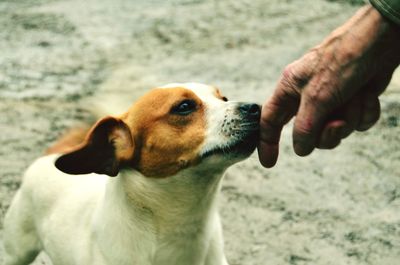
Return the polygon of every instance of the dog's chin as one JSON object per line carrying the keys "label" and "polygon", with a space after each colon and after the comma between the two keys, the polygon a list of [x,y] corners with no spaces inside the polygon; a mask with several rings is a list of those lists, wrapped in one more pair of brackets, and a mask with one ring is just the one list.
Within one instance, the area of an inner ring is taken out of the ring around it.
{"label": "dog's chin", "polygon": [[231,145],[222,147],[218,147],[209,151],[208,151],[200,156],[204,159],[211,157],[219,157],[228,160],[233,160],[237,161],[242,160],[248,157],[253,153],[256,148],[258,141],[258,131],[253,131],[244,137],[232,143]]}

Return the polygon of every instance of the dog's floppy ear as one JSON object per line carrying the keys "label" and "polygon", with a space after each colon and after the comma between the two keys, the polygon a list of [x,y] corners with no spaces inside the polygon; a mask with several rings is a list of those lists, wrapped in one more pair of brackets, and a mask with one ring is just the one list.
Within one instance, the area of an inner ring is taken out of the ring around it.
{"label": "dog's floppy ear", "polygon": [[61,156],[56,160],[55,165],[58,169],[68,174],[83,174],[92,173],[105,174],[111,176],[116,176],[124,162],[128,162],[132,158],[134,150],[134,142],[129,127],[120,119],[112,117],[106,117],[96,123],[89,132],[84,143],[77,147],[77,149],[71,152]]}

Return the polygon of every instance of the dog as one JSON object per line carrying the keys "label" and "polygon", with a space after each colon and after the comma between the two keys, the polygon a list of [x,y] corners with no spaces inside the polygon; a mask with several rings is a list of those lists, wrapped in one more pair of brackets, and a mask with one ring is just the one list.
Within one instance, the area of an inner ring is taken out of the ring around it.
{"label": "dog", "polygon": [[136,101],[123,115],[105,117],[94,125],[80,144],[73,146],[72,141],[63,141],[51,149],[51,153],[35,161],[26,171],[21,187],[17,192],[6,215],[4,236],[6,265],[26,265],[33,261],[40,251],[47,253],[54,265],[228,265],[224,252],[221,224],[216,204],[223,174],[228,167],[248,157],[256,148],[259,130],[260,108],[258,104],[228,101],[216,87],[195,83],[169,84],[152,90]]}

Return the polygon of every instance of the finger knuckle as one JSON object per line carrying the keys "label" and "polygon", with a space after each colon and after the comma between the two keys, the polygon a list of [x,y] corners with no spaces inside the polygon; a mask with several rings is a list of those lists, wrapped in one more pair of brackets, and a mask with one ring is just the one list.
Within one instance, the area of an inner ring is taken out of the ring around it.
{"label": "finger knuckle", "polygon": [[305,95],[304,95],[308,101],[313,103],[316,104],[326,104],[330,103],[331,99],[331,98],[330,94],[325,91],[322,87],[318,86],[315,86],[311,87],[306,92],[305,90]]}
{"label": "finger knuckle", "polygon": [[294,131],[295,129],[295,134],[299,136],[299,138],[307,137],[311,135],[314,131],[315,125],[310,122],[304,121],[300,121],[296,123],[295,126]]}
{"label": "finger knuckle", "polygon": [[294,79],[294,64],[291,64],[287,65],[284,69],[282,74],[283,78],[283,79],[287,80],[291,80]]}
{"label": "finger knuckle", "polygon": [[286,66],[282,74],[282,80],[293,87],[297,87],[300,88],[304,86],[307,82],[307,77],[300,71],[301,67],[300,68],[299,62],[295,62]]}

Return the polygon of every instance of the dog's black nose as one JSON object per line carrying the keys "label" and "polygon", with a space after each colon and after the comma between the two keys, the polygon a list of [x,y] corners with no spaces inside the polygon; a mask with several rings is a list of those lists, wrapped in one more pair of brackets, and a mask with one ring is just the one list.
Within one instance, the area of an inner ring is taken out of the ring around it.
{"label": "dog's black nose", "polygon": [[252,104],[254,103],[248,104],[249,103],[244,103],[239,106],[239,108],[240,114],[244,116],[245,117],[257,120],[260,118],[261,111],[261,107],[257,104]]}

